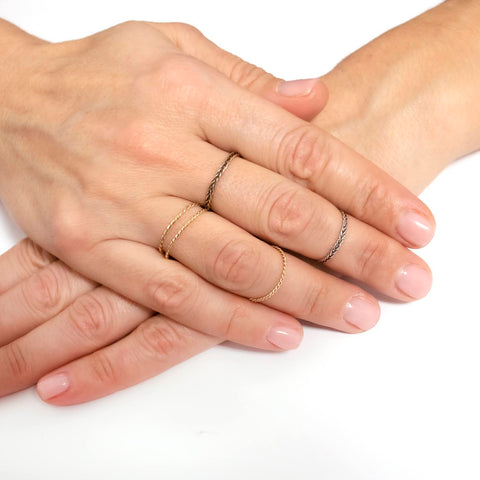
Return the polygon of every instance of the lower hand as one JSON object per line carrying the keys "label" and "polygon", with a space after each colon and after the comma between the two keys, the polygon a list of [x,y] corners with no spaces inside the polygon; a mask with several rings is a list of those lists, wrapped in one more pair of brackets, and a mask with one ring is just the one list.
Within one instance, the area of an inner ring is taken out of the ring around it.
{"label": "lower hand", "polygon": [[37,389],[41,399],[57,405],[68,405],[90,401],[143,381],[218,343],[221,339],[198,332],[140,306],[79,275],[29,240],[24,240],[0,257],[0,311],[0,396],[29,387],[44,375],[61,366],[61,368],[38,383]]}

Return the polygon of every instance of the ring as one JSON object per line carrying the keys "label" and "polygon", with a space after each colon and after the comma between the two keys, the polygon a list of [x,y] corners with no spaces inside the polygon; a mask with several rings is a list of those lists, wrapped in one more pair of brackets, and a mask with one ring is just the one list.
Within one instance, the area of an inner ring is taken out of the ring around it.
{"label": "ring", "polygon": [[282,271],[280,278],[276,284],[270,292],[265,295],[261,297],[255,298],[249,298],[250,301],[257,303],[267,300],[277,293],[283,282],[286,274],[287,260],[286,256],[283,250],[279,247],[273,244],[272,247],[279,251],[282,257],[283,266]]}
{"label": "ring", "polygon": [[335,243],[327,255],[318,261],[321,263],[325,263],[333,257],[337,252],[340,248],[344,241],[346,235],[348,223],[348,216],[343,210],[339,210],[342,215],[342,224],[340,232],[338,237]]}
{"label": "ring", "polygon": [[[170,252],[173,245],[178,238],[185,229],[206,210],[202,208],[198,203],[192,203],[184,207],[182,211],[177,214],[165,229],[162,235],[159,247],[159,252],[163,254],[167,260],[170,256]],[[170,241],[165,250],[164,245],[166,235],[177,221],[194,206],[200,207],[200,210],[198,211],[188,220],[183,225],[173,237]]]}
{"label": "ring", "polygon": [[211,210],[211,205],[215,188],[220,178],[230,163],[235,157],[239,156],[239,152],[231,152],[227,157],[213,178],[208,188],[204,204],[203,203],[203,208],[208,211]]}

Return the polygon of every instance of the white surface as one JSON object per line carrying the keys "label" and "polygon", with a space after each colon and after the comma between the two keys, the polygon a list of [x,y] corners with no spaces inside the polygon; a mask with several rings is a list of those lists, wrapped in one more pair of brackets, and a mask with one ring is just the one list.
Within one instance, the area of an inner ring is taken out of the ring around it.
{"label": "white surface", "polygon": [[[96,402],[75,407],[57,408],[41,403],[33,388],[0,400],[0,476],[1,480],[40,479],[286,479],[290,478],[332,480],[480,479],[478,367],[480,363],[478,272],[480,261],[476,207],[479,203],[480,154],[453,165],[422,196],[436,214],[438,229],[434,242],[421,253],[434,270],[435,285],[427,299],[407,305],[383,304],[382,320],[373,331],[359,335],[349,335],[308,327],[302,347],[294,352],[274,355],[222,346],[213,349],[145,383]],[[82,36],[130,18],[164,21],[179,20],[195,24],[220,45],[286,78],[310,77],[324,72],[344,55],[390,27],[435,4],[425,0],[386,2],[376,0],[332,2],[298,0],[294,2],[134,1],[96,1],[0,0],[0,15],[45,38],[59,40]],[[4,251],[22,236],[0,212],[0,251]]]}

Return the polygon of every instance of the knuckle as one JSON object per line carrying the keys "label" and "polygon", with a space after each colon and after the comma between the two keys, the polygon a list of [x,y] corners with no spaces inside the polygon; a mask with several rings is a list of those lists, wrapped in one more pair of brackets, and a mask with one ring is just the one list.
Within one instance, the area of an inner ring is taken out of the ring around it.
{"label": "knuckle", "polygon": [[203,35],[199,29],[192,25],[187,23],[179,22],[174,22],[168,25],[175,31],[175,37],[179,45],[187,42],[191,43],[200,39],[203,38]]}
{"label": "knuckle", "polygon": [[63,290],[68,289],[68,282],[64,282],[63,279],[59,278],[61,270],[49,267],[42,270],[36,274],[23,284],[23,297],[31,310],[37,314],[41,314],[42,317],[58,310],[62,304],[63,294]]}
{"label": "knuckle", "polygon": [[[195,59],[180,52],[173,52],[164,55],[156,67],[152,80],[160,87],[165,98],[175,99],[182,98],[182,112],[189,113],[191,108],[196,107],[199,100],[204,100],[205,93],[205,88],[208,84],[206,71]],[[174,103],[170,104],[174,109]],[[192,103],[191,107],[188,103]]]}
{"label": "knuckle", "polygon": [[186,311],[197,290],[192,279],[185,274],[180,272],[169,272],[166,274],[157,274],[151,279],[147,286],[147,294],[151,301],[151,307],[155,310],[168,316],[174,317],[181,314]]}
{"label": "knuckle", "polygon": [[214,278],[218,279],[219,283],[226,288],[233,288],[240,291],[249,291],[256,282],[256,268],[260,263],[260,252],[247,242],[239,240],[231,240],[217,253],[213,265],[213,274]]}
{"label": "knuckle", "polygon": [[274,190],[271,195],[274,200],[268,204],[267,222],[266,224],[269,230],[268,234],[290,238],[295,238],[303,233],[307,228],[314,214],[312,203],[307,200],[298,188],[283,189],[279,193]]}
{"label": "knuckle", "polygon": [[230,79],[237,84],[247,89],[252,90],[258,85],[263,85],[273,78],[273,76],[262,69],[237,57],[233,57],[233,60],[229,75]]}
{"label": "knuckle", "polygon": [[107,297],[99,298],[94,294],[79,297],[73,304],[70,309],[69,316],[70,322],[74,332],[81,338],[95,343],[104,338],[108,331],[114,314],[114,309]]}
{"label": "knuckle", "polygon": [[62,256],[67,257],[73,253],[82,251],[87,247],[89,239],[86,227],[87,220],[79,205],[73,201],[65,200],[58,201],[52,216],[52,251]]}
{"label": "knuckle", "polygon": [[26,271],[30,271],[32,266],[35,268],[42,268],[46,266],[51,263],[55,258],[38,245],[29,239],[24,239],[19,245],[19,259],[21,263],[24,267]]}
{"label": "knuckle", "polygon": [[121,34],[123,38],[127,37],[129,39],[133,40],[137,40],[139,36],[141,36],[145,31],[149,29],[147,22],[142,21],[138,20],[128,20],[121,23],[115,27],[113,27],[113,30],[117,30]]}
{"label": "knuckle", "polygon": [[186,343],[186,337],[182,335],[181,328],[172,322],[160,317],[156,317],[150,321],[146,321],[138,327],[138,334],[140,338],[141,345],[148,356],[152,356],[156,358],[162,358],[166,359],[177,353]]}
{"label": "knuckle", "polygon": [[328,142],[326,135],[321,135],[315,128],[308,125],[301,125],[283,134],[282,133],[278,148],[281,165],[281,173],[291,178],[308,181],[321,175],[324,170],[328,167],[333,156],[331,145],[332,142]]}
{"label": "knuckle", "polygon": [[245,325],[247,324],[247,319],[249,316],[246,306],[241,304],[237,304],[232,308],[229,316],[225,318],[220,334],[221,338],[235,341],[238,340],[236,333],[245,329]]}
{"label": "knuckle", "polygon": [[352,202],[352,210],[355,210],[357,218],[369,218],[373,215],[378,216],[378,211],[381,206],[390,204],[389,200],[390,192],[387,186],[382,184],[380,181],[369,181],[367,184],[361,185],[356,190],[357,193]]}
{"label": "knuckle", "polygon": [[381,265],[384,261],[384,259],[389,257],[389,252],[388,243],[385,241],[375,240],[367,240],[364,246],[360,250],[357,259],[358,279],[367,279],[372,278],[378,274],[379,268],[381,271]]}
{"label": "knuckle", "polygon": [[136,117],[125,122],[123,125],[117,127],[113,140],[114,149],[120,153],[128,155],[135,159],[143,163],[148,162],[154,162],[159,158],[159,153],[163,150],[159,144],[158,128],[156,131],[152,123],[140,117]]}
{"label": "knuckle", "polygon": [[7,370],[15,380],[23,379],[28,376],[31,372],[31,368],[29,363],[26,358],[25,354],[23,350],[17,342],[12,342],[4,347],[4,353]]}
{"label": "knuckle", "polygon": [[321,283],[316,285],[312,288],[308,289],[304,301],[304,310],[306,315],[305,320],[316,319],[324,317],[325,308],[325,304],[328,300],[329,296],[329,291],[328,287]]}
{"label": "knuckle", "polygon": [[112,362],[108,356],[104,352],[100,351],[90,357],[90,370],[94,379],[98,381],[99,383],[108,385],[116,384],[118,379],[116,370]]}

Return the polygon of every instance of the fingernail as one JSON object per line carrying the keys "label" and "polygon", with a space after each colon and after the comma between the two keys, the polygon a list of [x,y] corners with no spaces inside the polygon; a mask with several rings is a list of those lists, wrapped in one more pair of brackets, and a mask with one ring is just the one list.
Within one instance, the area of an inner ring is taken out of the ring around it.
{"label": "fingernail", "polygon": [[290,97],[299,96],[306,96],[310,94],[312,90],[318,79],[301,79],[303,80],[283,81],[277,84],[277,92],[281,95]]}
{"label": "fingernail", "polygon": [[397,288],[410,297],[417,299],[424,297],[430,291],[432,284],[432,276],[431,272],[412,264],[406,266],[397,274],[396,283]]}
{"label": "fingernail", "polygon": [[51,376],[46,377],[40,380],[37,385],[37,391],[39,395],[43,400],[47,400],[59,395],[64,392],[69,388],[70,384],[67,374],[63,373],[59,373]]}
{"label": "fingernail", "polygon": [[301,330],[300,332],[289,327],[285,326],[278,326],[271,328],[267,335],[267,340],[274,345],[284,350],[289,350],[297,348],[300,344],[303,336]]}
{"label": "fingernail", "polygon": [[378,304],[371,302],[360,296],[354,296],[345,306],[343,314],[343,317],[346,322],[362,330],[367,330],[373,327],[378,322],[380,314],[380,309]]}
{"label": "fingernail", "polygon": [[413,211],[408,211],[401,216],[398,226],[398,232],[407,242],[420,247],[427,245],[433,237],[435,229],[435,226],[423,216]]}

